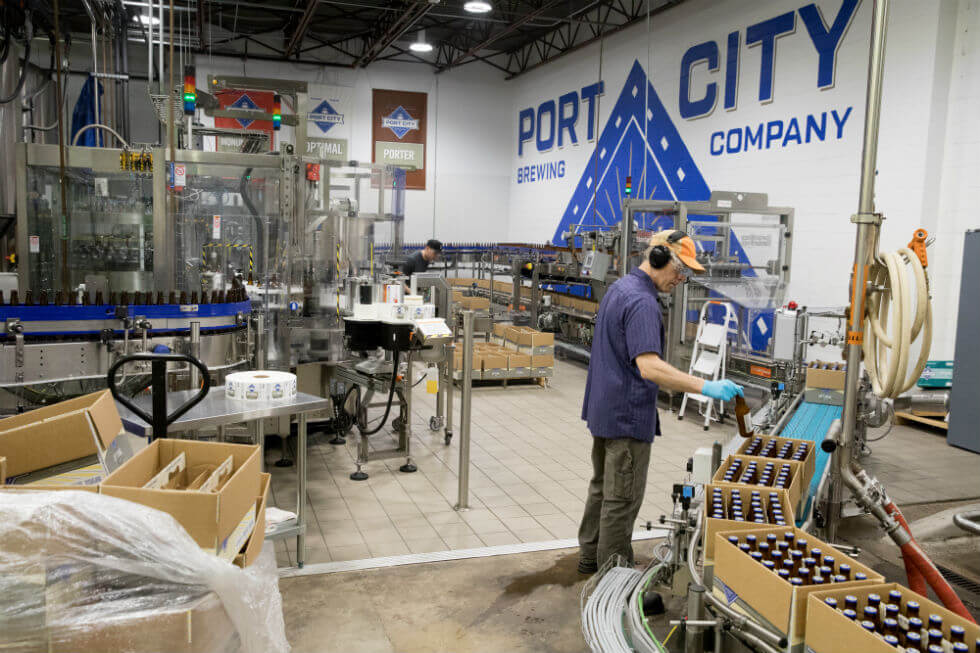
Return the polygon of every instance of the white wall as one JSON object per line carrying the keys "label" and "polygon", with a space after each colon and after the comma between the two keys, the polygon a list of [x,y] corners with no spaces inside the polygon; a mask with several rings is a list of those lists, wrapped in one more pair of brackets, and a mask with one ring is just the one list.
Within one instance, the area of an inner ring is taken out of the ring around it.
{"label": "white wall", "polygon": [[[510,103],[499,73],[480,66],[471,65],[436,76],[427,66],[414,64],[378,62],[365,69],[351,69],[273,62],[199,56],[196,61],[199,84],[210,74],[219,73],[306,81],[354,88],[349,153],[350,159],[370,161],[372,156],[371,123],[372,89],[390,89],[428,93],[428,113],[426,161],[426,190],[407,190],[405,236],[408,241],[424,240],[434,236],[444,240],[505,240],[508,234],[509,163],[510,159],[509,128]],[[280,134],[290,141],[292,130],[284,127]]]}
{"label": "white wall", "polygon": [[[584,142],[538,154],[533,143],[525,143],[524,155],[517,155],[518,111],[602,79],[606,86],[599,113],[599,135],[607,123],[634,60],[639,60],[710,190],[736,190],[768,193],[770,205],[794,207],[795,219],[792,279],[787,297],[809,306],[845,305],[853,256],[854,228],[848,218],[857,211],[872,1],[862,0],[838,48],[834,85],[817,88],[818,55],[800,15],[803,0],[774,0],[770,2],[691,0],[654,18],[649,33],[643,23],[517,79],[511,118],[512,172],[531,164],[564,160],[565,178],[510,185],[511,239],[542,242],[551,239],[596,145]],[[980,201],[977,99],[980,94],[980,40],[976,0],[894,0],[890,3],[876,187],[876,209],[886,215],[880,247],[889,251],[908,244],[916,227],[923,226],[938,238],[931,252],[936,314],[936,333],[931,358],[951,358],[963,231],[980,223],[968,210]],[[831,111],[842,112],[852,108],[838,140],[830,117],[825,141],[716,155],[712,153],[712,133]],[[719,46],[719,69],[710,75],[704,62],[692,69],[691,96],[697,98],[710,80],[717,83],[718,98],[713,112],[695,119],[682,119],[679,109],[681,59],[690,46],[713,39]],[[760,47],[746,46],[746,26],[795,10],[795,31],[777,38],[772,102],[759,103]],[[722,106],[725,82],[727,34],[740,31],[738,104],[730,111]],[[826,23],[832,23],[842,5],[842,0],[814,0]],[[580,116],[578,128],[584,132],[586,121]]]}

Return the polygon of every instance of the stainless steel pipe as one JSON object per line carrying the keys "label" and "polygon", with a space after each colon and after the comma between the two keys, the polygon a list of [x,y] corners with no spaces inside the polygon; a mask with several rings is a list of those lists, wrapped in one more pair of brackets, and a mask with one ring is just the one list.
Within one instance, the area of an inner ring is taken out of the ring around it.
{"label": "stainless steel pipe", "polygon": [[880,116],[883,69],[888,6],[888,0],[874,0],[866,106],[858,213],[851,219],[857,223],[857,229],[851,290],[850,310],[847,330],[846,371],[840,447],[834,458],[831,470],[831,494],[828,507],[827,526],[827,539],[835,541],[841,513],[844,480],[852,459],[851,450],[857,425],[857,395],[861,374],[861,363],[864,334],[864,322],[869,268],[876,253],[874,250],[881,219],[874,216],[874,188]]}
{"label": "stainless steel pipe", "polygon": [[458,472],[458,500],[455,510],[468,510],[470,447],[470,437],[471,415],[474,326],[475,312],[471,310],[462,311],[463,325],[463,340],[461,405],[460,410],[460,444]]}

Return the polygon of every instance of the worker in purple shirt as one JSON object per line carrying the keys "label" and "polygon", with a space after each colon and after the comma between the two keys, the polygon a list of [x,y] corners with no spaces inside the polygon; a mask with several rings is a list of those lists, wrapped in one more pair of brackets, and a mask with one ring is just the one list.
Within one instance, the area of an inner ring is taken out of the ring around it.
{"label": "worker in purple shirt", "polygon": [[618,554],[633,564],[632,531],[643,499],[652,442],[660,427],[656,404],[659,388],[680,392],[698,393],[726,402],[743,393],[742,387],[728,380],[710,381],[684,373],[663,360],[664,327],[657,293],[670,293],[694,273],[705,269],[697,262],[694,241],[682,231],[665,231],[654,235],[639,267],[612,285],[601,302],[597,315],[582,413],[593,438],[592,452],[593,474],[578,536],[580,548],[579,572],[593,573],[611,557]]}

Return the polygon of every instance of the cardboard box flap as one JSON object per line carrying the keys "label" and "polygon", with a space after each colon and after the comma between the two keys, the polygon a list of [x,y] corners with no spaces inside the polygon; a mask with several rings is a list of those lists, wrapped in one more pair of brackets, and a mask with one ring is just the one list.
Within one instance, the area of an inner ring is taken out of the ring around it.
{"label": "cardboard box flap", "polygon": [[193,539],[203,548],[216,549],[218,537],[216,530],[219,502],[219,494],[192,492],[177,490],[147,490],[136,487],[107,486],[103,484],[101,493],[135,502],[170,514],[179,522]]}
{"label": "cardboard box flap", "polygon": [[254,530],[241,554],[234,560],[240,567],[247,567],[254,563],[261,552],[265,538],[266,520],[265,513],[267,506],[269,488],[271,481],[271,474],[261,473],[261,494],[256,498],[257,518]]}
{"label": "cardboard box flap", "polygon": [[107,449],[122,430],[122,424],[110,392],[106,390],[72,399],[0,420],[0,456],[7,457],[7,476],[15,476],[90,456],[98,453],[98,448]]}

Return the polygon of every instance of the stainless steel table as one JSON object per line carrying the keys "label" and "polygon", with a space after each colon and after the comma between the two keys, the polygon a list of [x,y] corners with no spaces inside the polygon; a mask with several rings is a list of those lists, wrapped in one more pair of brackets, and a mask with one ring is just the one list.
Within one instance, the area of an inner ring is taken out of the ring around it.
{"label": "stainless steel table", "polygon": [[[224,386],[213,387],[206,398],[168,426],[168,433],[181,432],[217,427],[221,438],[225,425],[250,422],[265,418],[297,415],[297,500],[296,519],[279,525],[274,531],[266,535],[266,539],[280,539],[295,535],[297,539],[297,565],[303,568],[305,556],[305,528],[307,468],[307,414],[332,407],[330,400],[299,392],[293,400],[277,403],[230,400],[225,396]],[[117,401],[116,406],[127,432],[146,437],[152,435],[152,427]],[[188,390],[168,393],[167,405],[172,409],[189,400],[197,392]],[[133,401],[148,413],[152,411],[151,396],[140,396]],[[261,439],[262,429],[257,429]]]}

